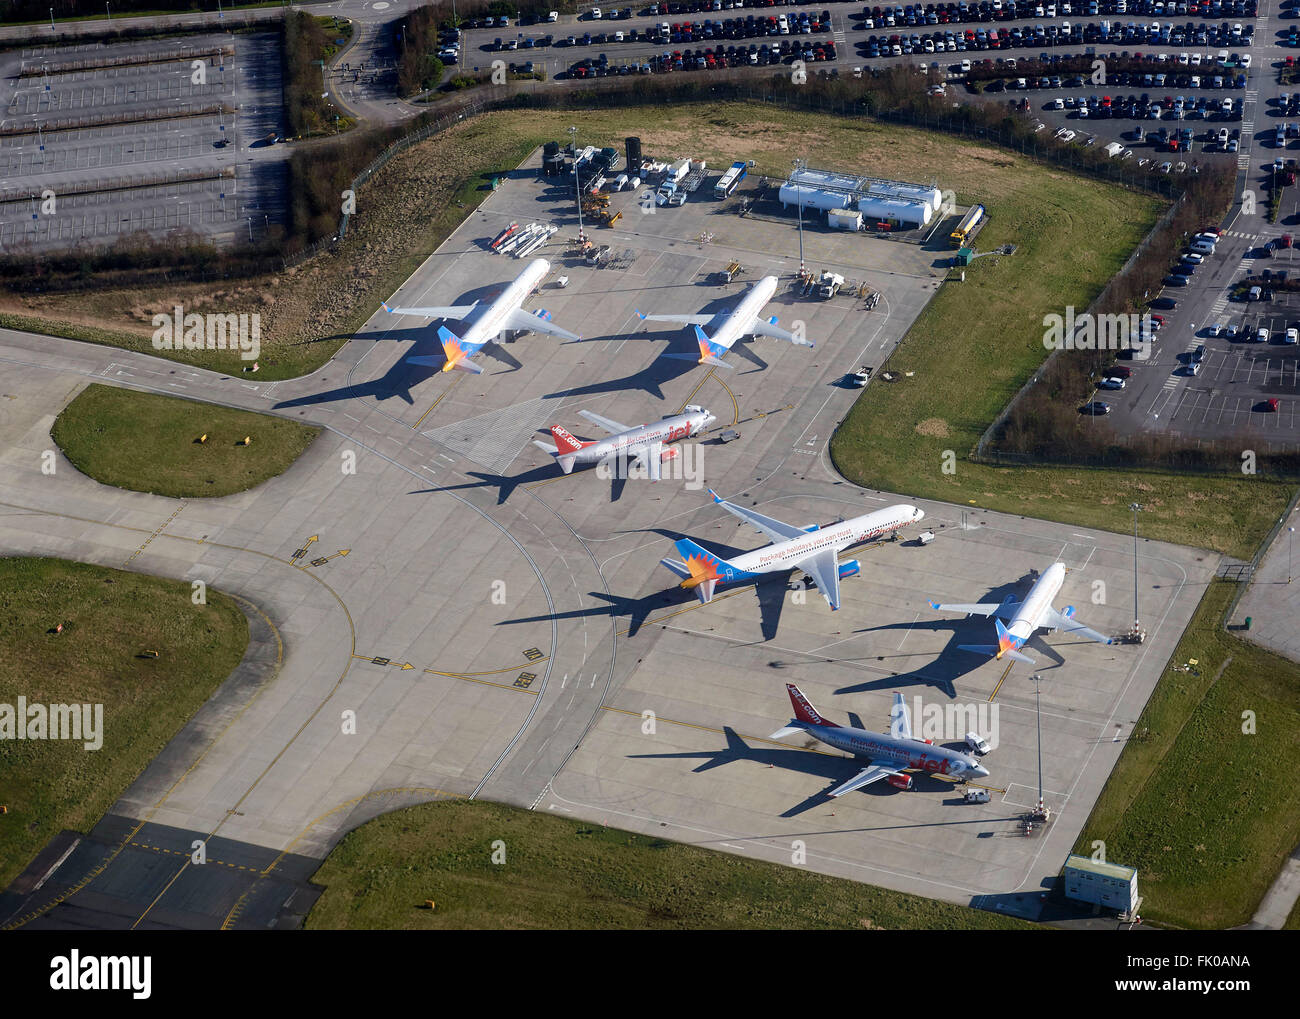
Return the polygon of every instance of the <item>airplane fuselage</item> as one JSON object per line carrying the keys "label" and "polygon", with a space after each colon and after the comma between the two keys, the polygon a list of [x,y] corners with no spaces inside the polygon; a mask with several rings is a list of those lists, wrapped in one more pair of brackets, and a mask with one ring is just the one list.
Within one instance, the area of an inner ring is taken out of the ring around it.
{"label": "airplane fuselage", "polygon": [[775,293],[778,285],[777,276],[765,276],[756,283],[710,338],[712,342],[730,350],[735,341],[748,334],[755,319],[759,317]]}
{"label": "airplane fuselage", "polygon": [[824,726],[802,725],[806,732],[827,745],[856,756],[878,762],[887,762],[901,769],[910,769],[958,777],[975,772],[978,762],[969,755],[911,738],[898,737],[847,726]]}
{"label": "airplane fuselage", "polygon": [[921,519],[925,515],[920,509],[909,504],[898,504],[810,532],[803,536],[776,543],[739,555],[720,567],[721,579],[725,581],[732,569],[755,574],[759,574],[792,569],[801,561],[827,549],[838,551],[878,538]]}
{"label": "airplane fuselage", "polygon": [[489,341],[495,340],[505,327],[503,323],[511,313],[520,307],[550,270],[550,263],[544,259],[537,259],[530,262],[515,280],[488,306],[473,316],[461,338],[466,345],[471,347]]}
{"label": "airplane fuselage", "polygon": [[598,441],[575,452],[575,462],[583,464],[599,462],[605,458],[650,445],[656,442],[666,444],[696,435],[716,418],[706,411],[693,411],[666,418],[658,422],[639,426]]}
{"label": "airplane fuselage", "polygon": [[1053,607],[1053,603],[1065,579],[1065,567],[1060,563],[1055,563],[1046,570],[1034,584],[1008,624],[1007,631],[1021,643],[1029,638],[1041,626],[1045,625],[1041,621],[1046,612]]}

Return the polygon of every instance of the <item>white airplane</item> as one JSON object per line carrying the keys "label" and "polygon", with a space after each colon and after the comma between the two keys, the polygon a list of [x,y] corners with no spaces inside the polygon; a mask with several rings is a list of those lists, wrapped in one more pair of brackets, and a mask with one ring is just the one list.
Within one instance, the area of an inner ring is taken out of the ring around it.
{"label": "white airplane", "polygon": [[[1074,606],[1068,606],[1058,613],[1052,606],[1052,602],[1062,586],[1067,568],[1058,562],[1049,567],[1034,584],[1023,602],[1018,602],[1010,595],[1002,603],[942,604],[931,601],[930,606],[936,610],[995,616],[998,645],[958,645],[961,649],[991,656],[997,659],[1006,657],[1032,665],[1034,660],[1021,653],[1019,648],[1040,628],[1081,635],[1102,644],[1112,644],[1113,640],[1091,629],[1074,619]],[[1003,619],[1010,620],[1010,627],[1003,624]]]}
{"label": "white airplane", "polygon": [[724,500],[710,489],[709,493],[716,503],[772,539],[773,544],[742,554],[731,560],[721,559],[689,539],[677,540],[676,546],[685,563],[663,558],[660,563],[682,579],[680,588],[694,589],[702,604],[711,601],[716,585],[750,581],[771,572],[799,569],[811,577],[834,611],[840,606],[839,580],[861,571],[857,560],[838,563],[838,553],[847,548],[892,532],[923,519],[924,511],[910,504],[899,504],[834,524],[798,526],[787,524]]}
{"label": "white airplane", "polygon": [[581,340],[579,336],[552,324],[549,312],[543,309],[533,312],[524,311],[521,306],[550,270],[550,263],[543,259],[536,259],[528,264],[516,279],[485,308],[477,301],[469,305],[418,307],[390,307],[385,301],[382,306],[390,314],[414,315],[434,319],[454,319],[466,322],[470,327],[460,337],[444,326],[438,327],[438,335],[443,347],[445,360],[424,356],[407,357],[407,362],[422,365],[441,365],[443,372],[455,369],[478,374],[483,368],[469,358],[506,331],[547,333],[570,340]]}
{"label": "white airplane", "polygon": [[665,448],[667,443],[694,436],[716,420],[708,410],[696,405],[688,405],[682,414],[667,416],[658,422],[632,427],[624,425],[586,410],[579,411],[580,415],[610,434],[609,438],[592,441],[579,440],[561,426],[553,426],[551,431],[556,443],[553,447],[539,440],[533,440],[536,446],[554,457],[564,474],[570,474],[576,464],[596,463],[610,456],[628,457],[641,464],[653,481],[660,480],[662,463],[679,456],[679,448]]}
{"label": "white airplane", "polygon": [[837,725],[822,718],[796,685],[786,684],[794,708],[795,718],[768,738],[777,740],[796,733],[806,733],[824,744],[868,760],[869,764],[850,779],[830,791],[827,796],[838,797],[882,779],[898,788],[911,789],[912,779],[905,771],[912,770],[949,776],[960,782],[989,775],[988,771],[971,755],[935,745],[930,741],[915,738],[912,734],[908,712],[901,693],[895,693],[889,735],[853,727]]}
{"label": "white airplane", "polygon": [[[763,318],[761,312],[777,290],[778,278],[770,275],[762,278],[748,291],[733,311],[725,309],[713,315],[707,315],[637,314],[641,320],[671,322],[693,326],[699,349],[698,363],[728,369],[732,368],[720,359],[737,340],[746,335],[763,335],[784,340],[793,344],[812,348],[814,344],[777,326],[777,317]],[[663,356],[684,359],[693,359],[695,354],[667,354]],[[704,331],[703,326],[712,326],[712,337]]]}

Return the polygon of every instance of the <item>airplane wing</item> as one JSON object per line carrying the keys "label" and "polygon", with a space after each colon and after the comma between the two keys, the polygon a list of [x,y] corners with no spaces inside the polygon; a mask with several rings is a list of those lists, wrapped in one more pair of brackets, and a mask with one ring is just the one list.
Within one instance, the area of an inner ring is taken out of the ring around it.
{"label": "airplane wing", "polygon": [[402,307],[389,307],[385,302],[382,306],[384,310],[391,314],[412,315],[435,319],[446,319],[463,320],[477,307],[477,301],[473,304],[456,306]]}
{"label": "airplane wing", "polygon": [[658,481],[661,477],[661,471],[663,447],[662,441],[629,448],[627,454],[645,466],[651,481]]}
{"label": "airplane wing", "polygon": [[1113,640],[1086,626],[1072,616],[1064,614],[1053,609],[1049,609],[1042,621],[1042,625],[1050,626],[1064,633],[1086,637],[1099,643],[1112,644]]}
{"label": "airplane wing", "polygon": [[895,692],[893,706],[891,710],[890,735],[896,738],[913,739],[909,715],[904,698],[901,693]]}
{"label": "airplane wing", "polygon": [[638,311],[636,313],[641,321],[659,321],[676,323],[684,325],[697,325],[702,326],[707,325],[715,319],[714,315],[699,314],[691,315],[669,314],[643,314]]}
{"label": "airplane wing", "polygon": [[832,548],[826,548],[812,557],[799,561],[795,565],[813,578],[819,590],[827,600],[832,610],[837,610],[839,606],[839,569],[836,551]]}
{"label": "airplane wing", "polygon": [[717,504],[739,518],[749,523],[772,540],[779,542],[802,536],[807,533],[803,529],[766,516],[722,499],[710,488],[709,493]]}
{"label": "airplane wing", "polygon": [[780,339],[793,344],[811,348],[815,345],[809,340],[795,337],[792,333],[777,326],[778,319],[774,317],[766,319],[757,316],[751,328],[752,334],[765,336]]}
{"label": "airplane wing", "polygon": [[1010,618],[1020,603],[1009,599],[999,603],[943,603],[929,602],[930,607],[935,610],[957,612],[987,616],[995,614]]}
{"label": "airplane wing", "polygon": [[827,795],[831,797],[838,797],[889,776],[899,774],[901,770],[889,762],[874,762],[849,780],[833,789]]}
{"label": "airplane wing", "polygon": [[548,312],[537,313],[531,312],[519,308],[512,311],[505,321],[504,328],[522,331],[529,331],[549,334],[572,341],[580,341],[582,337],[556,325],[550,321]]}
{"label": "airplane wing", "polygon": [[619,434],[630,430],[630,426],[624,425],[586,410],[582,410],[577,413],[587,420],[601,428],[611,435],[615,434]]}

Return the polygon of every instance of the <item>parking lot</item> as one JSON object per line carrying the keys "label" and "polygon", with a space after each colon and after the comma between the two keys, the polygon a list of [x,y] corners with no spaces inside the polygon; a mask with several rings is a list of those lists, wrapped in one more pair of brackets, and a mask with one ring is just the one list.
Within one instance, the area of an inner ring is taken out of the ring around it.
{"label": "parking lot", "polygon": [[270,141],[281,132],[281,77],[278,36],[271,33],[231,35],[214,33],[181,39],[12,51],[0,58],[0,94],[7,116],[0,128],[0,251],[54,250],[84,244],[101,245],[140,231],[159,236],[183,229],[223,242],[260,238],[285,216],[283,149]]}

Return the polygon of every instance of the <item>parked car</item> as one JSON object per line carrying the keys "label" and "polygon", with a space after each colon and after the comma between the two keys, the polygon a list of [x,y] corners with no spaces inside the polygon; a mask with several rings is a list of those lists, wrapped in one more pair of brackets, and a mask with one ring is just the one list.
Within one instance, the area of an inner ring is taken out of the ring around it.
{"label": "parked car", "polygon": [[1111,405],[1103,401],[1093,401],[1080,408],[1080,413],[1087,415],[1104,415],[1110,413],[1111,409]]}
{"label": "parked car", "polygon": [[1098,384],[1096,388],[1108,390],[1123,390],[1126,386],[1126,379],[1113,376],[1102,379]]}

